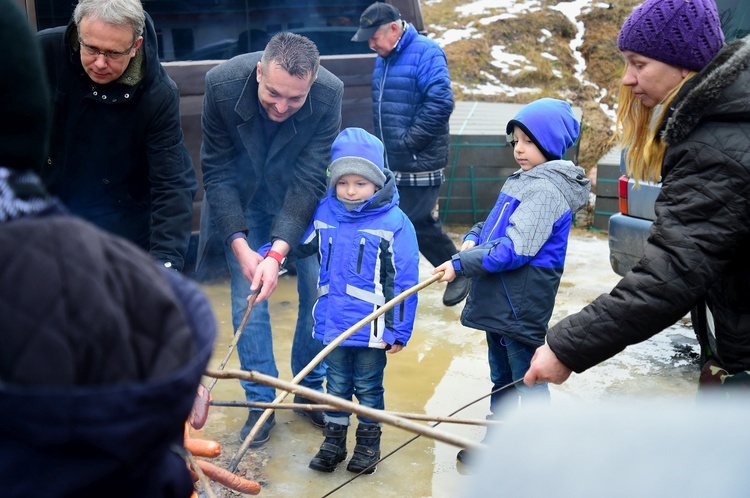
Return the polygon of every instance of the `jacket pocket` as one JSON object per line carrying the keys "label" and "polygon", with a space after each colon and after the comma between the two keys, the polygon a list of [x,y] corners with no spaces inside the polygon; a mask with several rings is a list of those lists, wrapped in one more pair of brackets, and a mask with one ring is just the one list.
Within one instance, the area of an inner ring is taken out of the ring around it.
{"label": "jacket pocket", "polygon": [[366,240],[364,237],[360,239],[358,252],[357,257],[357,270],[356,270],[358,274],[361,274],[363,260],[366,242]]}
{"label": "jacket pocket", "polygon": [[326,259],[325,264],[325,268],[326,272],[330,272],[330,264],[332,255],[333,247],[333,241],[332,237],[329,236],[328,241],[328,247]]}

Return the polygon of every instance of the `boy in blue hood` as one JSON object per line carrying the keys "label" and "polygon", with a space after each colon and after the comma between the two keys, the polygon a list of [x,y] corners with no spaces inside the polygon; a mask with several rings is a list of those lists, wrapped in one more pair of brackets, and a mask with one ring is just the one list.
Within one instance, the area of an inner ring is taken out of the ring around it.
{"label": "boy in blue hood", "polygon": [[[583,169],[561,158],[579,137],[580,126],[567,102],[544,97],[527,105],[507,124],[506,131],[513,149],[515,159],[521,168],[507,179],[493,208],[485,222],[477,223],[466,235],[460,252],[432,272],[445,271],[442,281],[451,282],[458,274],[472,278],[472,287],[461,317],[461,323],[465,326],[485,331],[493,392],[491,398],[491,418],[497,418],[502,409],[517,406],[519,402],[550,401],[547,383],[527,387],[521,383],[515,385],[515,389],[500,388],[524,377],[536,348],[544,343],[564,265],[569,233],[574,213],[586,205],[591,185]],[[460,450],[458,460],[465,463],[469,460],[468,450]]]}
{"label": "boy in blue hood", "polygon": [[[308,255],[317,251],[320,262],[317,300],[314,306],[314,337],[328,344],[353,325],[418,282],[419,251],[414,226],[398,206],[398,194],[392,172],[383,168],[383,145],[378,139],[360,128],[347,128],[338,135],[332,146],[332,161],[328,169],[329,179],[328,196],[319,203],[299,251]],[[351,401],[353,396],[364,406],[382,410],[385,406],[383,380],[387,352],[393,354],[405,347],[412,333],[418,297],[414,294],[345,340],[326,357],[327,393]],[[346,438],[350,414],[346,412],[325,412],[324,443],[309,465],[314,470],[331,472],[347,457]],[[375,421],[359,416],[355,448],[346,470],[371,474],[380,455],[381,426]]]}

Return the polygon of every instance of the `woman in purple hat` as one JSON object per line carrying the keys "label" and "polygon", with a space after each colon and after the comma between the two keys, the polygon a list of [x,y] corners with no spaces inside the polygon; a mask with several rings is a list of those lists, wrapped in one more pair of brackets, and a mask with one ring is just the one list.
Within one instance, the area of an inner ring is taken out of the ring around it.
{"label": "woman in purple hat", "polygon": [[626,64],[620,92],[617,121],[622,133],[628,174],[637,181],[663,181],[655,206],[656,217],[642,259],[609,294],[601,296],[578,313],[564,319],[548,331],[547,344],[538,349],[524,380],[527,385],[539,382],[563,383],[573,371],[579,373],[670,326],[692,310],[694,327],[701,346],[701,389],[710,384],[750,386],[750,191],[750,37],[725,44],[714,0],[648,0],[636,8],[624,23],[617,42]]}

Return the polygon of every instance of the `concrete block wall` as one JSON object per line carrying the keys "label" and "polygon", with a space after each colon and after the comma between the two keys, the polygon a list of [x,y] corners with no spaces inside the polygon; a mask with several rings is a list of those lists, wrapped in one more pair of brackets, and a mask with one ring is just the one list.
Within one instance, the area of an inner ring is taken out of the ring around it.
{"label": "concrete block wall", "polygon": [[[438,204],[438,214],[442,222],[447,225],[471,225],[486,218],[492,208],[507,177],[519,169],[504,130],[507,124],[525,104],[488,103],[484,102],[457,102],[450,121],[451,143],[448,165],[445,170],[446,181],[441,188]],[[577,163],[578,143],[566,152],[567,159]],[[582,109],[573,107],[574,115],[580,120],[582,116]]]}

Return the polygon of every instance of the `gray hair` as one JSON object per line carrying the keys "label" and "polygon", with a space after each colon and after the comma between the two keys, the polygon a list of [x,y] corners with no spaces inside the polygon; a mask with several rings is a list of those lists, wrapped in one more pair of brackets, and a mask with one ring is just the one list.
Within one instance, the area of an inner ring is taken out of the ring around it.
{"label": "gray hair", "polygon": [[274,63],[291,75],[304,79],[311,75],[314,81],[317,77],[320,61],[319,51],[314,43],[310,39],[298,34],[287,32],[279,32],[274,35],[266,46],[261,59],[261,66],[266,71],[270,63]]}
{"label": "gray hair", "polygon": [[139,0],[79,0],[73,14],[73,18],[76,26],[80,26],[81,21],[85,16],[92,20],[99,20],[108,24],[131,29],[134,35],[133,42],[143,35],[145,27],[145,13],[142,5]]}

